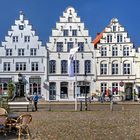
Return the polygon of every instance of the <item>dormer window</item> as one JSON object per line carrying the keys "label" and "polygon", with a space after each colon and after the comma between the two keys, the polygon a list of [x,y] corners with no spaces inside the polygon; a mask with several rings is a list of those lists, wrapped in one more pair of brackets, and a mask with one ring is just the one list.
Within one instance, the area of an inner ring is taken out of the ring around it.
{"label": "dormer window", "polygon": [[19,25],[19,29],[22,30],[24,29],[24,26],[23,25]]}

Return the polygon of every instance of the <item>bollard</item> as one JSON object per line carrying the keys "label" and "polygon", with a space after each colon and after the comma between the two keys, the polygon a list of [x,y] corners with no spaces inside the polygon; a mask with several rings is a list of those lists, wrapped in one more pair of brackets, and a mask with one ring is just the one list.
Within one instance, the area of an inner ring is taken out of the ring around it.
{"label": "bollard", "polygon": [[80,111],[82,111],[82,100],[80,100]]}
{"label": "bollard", "polygon": [[110,111],[113,111],[113,101],[111,99],[110,106]]}

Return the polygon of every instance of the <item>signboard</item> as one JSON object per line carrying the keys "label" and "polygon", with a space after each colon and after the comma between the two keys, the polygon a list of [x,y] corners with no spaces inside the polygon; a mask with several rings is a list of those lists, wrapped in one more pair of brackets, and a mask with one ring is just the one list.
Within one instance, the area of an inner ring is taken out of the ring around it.
{"label": "signboard", "polygon": [[122,87],[124,86],[124,82],[122,81],[118,84]]}

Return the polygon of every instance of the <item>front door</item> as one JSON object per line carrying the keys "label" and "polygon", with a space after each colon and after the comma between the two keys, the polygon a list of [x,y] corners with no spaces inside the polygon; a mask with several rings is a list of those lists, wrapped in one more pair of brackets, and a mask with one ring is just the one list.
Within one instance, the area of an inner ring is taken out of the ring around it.
{"label": "front door", "polygon": [[132,94],[133,89],[132,91],[133,87],[133,84],[131,83],[126,83],[125,86],[126,100],[132,100],[133,98],[133,94],[132,96],[133,92]]}
{"label": "front door", "polygon": [[56,83],[55,82],[51,82],[49,86],[49,100],[56,100]]}

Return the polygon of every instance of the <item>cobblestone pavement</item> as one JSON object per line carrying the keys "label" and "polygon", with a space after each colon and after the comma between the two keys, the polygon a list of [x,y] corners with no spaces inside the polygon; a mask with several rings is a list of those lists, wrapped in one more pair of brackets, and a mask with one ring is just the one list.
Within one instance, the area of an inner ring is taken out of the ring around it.
{"label": "cobblestone pavement", "polygon": [[[120,107],[114,106],[114,110],[110,112],[110,104],[97,104],[96,109],[91,111],[80,111],[62,110],[64,111],[58,110],[55,106],[53,111],[48,111],[48,108],[46,108],[46,103],[44,107],[40,105],[39,106],[39,111],[37,112],[28,112],[28,113],[32,114],[33,119],[30,125],[31,137],[32,140],[140,140],[140,105],[138,104],[124,104],[126,105]],[[5,137],[1,135],[0,140],[17,140],[17,135],[14,134],[10,135],[9,134]],[[23,114],[27,113],[27,112],[15,112],[19,114]],[[65,108],[65,104],[60,107]],[[72,103],[72,110],[74,106]],[[95,109],[95,104],[94,107]],[[25,139],[27,138],[22,138]]]}

